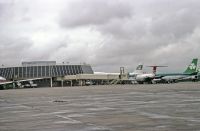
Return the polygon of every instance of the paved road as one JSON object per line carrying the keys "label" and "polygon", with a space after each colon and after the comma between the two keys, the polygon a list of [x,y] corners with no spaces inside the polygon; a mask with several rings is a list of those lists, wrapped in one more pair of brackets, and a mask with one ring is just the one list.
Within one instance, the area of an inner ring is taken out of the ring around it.
{"label": "paved road", "polygon": [[176,83],[178,84],[138,85],[96,86],[82,87],[46,88],[25,89],[9,90],[0,90],[0,130],[3,131],[139,131],[143,130],[158,131],[169,131],[178,130],[183,131],[200,130],[200,83]]}

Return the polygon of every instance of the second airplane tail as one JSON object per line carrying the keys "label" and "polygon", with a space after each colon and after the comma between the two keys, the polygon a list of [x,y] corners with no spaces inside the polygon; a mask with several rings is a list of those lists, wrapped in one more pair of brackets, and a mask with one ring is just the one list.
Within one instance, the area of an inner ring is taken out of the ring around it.
{"label": "second airplane tail", "polygon": [[198,59],[196,58],[194,58],[191,63],[184,72],[184,73],[189,74],[196,73],[197,71],[197,65]]}

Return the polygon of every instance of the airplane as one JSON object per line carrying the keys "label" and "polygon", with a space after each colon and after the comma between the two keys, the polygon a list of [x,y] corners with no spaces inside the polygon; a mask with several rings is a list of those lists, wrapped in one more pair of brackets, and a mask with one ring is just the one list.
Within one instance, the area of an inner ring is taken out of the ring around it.
{"label": "airplane", "polygon": [[197,75],[198,71],[197,70],[197,65],[198,59],[196,58],[194,58],[191,63],[183,73],[172,73],[160,74],[156,74],[154,80],[153,78],[152,83],[173,83],[183,80],[190,80],[194,81],[197,80],[198,76]]}
{"label": "airplane", "polygon": [[7,80],[3,77],[1,76],[0,76],[0,82],[3,82]]}
{"label": "airplane", "polygon": [[[16,86],[20,88],[27,87],[37,87],[37,84],[33,83],[34,80],[38,80],[43,79],[45,78],[40,78],[26,79],[19,80],[13,81],[9,81],[5,79],[5,78],[0,76],[0,89],[3,89],[4,87],[4,86],[12,84],[13,88],[14,87]],[[28,83],[24,85],[22,83],[24,82],[28,82]]]}
{"label": "airplane", "polygon": [[3,90],[5,85],[9,85],[14,83],[11,81],[7,81],[6,78],[5,78],[1,76],[0,77],[0,90]]}
{"label": "airplane", "polygon": [[130,73],[129,74],[129,79],[134,80],[138,83],[140,84],[147,83],[151,83],[152,79],[156,78],[155,77],[155,74],[153,73],[143,73],[143,65],[141,64],[139,64],[134,72]]}

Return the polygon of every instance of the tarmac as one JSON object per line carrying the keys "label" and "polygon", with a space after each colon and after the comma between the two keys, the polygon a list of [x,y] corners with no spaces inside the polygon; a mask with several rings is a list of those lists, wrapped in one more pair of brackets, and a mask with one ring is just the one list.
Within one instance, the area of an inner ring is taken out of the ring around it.
{"label": "tarmac", "polygon": [[115,85],[95,86],[73,87],[36,88],[24,89],[0,90],[0,131],[176,131],[192,131],[200,130],[200,83],[187,82],[189,83],[162,84],[148,85]]}

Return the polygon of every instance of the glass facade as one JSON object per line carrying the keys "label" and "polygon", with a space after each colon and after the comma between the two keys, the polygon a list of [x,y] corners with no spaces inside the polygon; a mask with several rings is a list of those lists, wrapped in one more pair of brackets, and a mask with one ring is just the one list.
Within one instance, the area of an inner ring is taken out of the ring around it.
{"label": "glass facade", "polygon": [[0,76],[4,77],[7,79],[22,79],[33,78],[50,77],[55,77],[68,75],[85,74],[93,74],[93,71],[90,65],[48,65],[44,66],[28,66],[16,67],[0,68]]}

